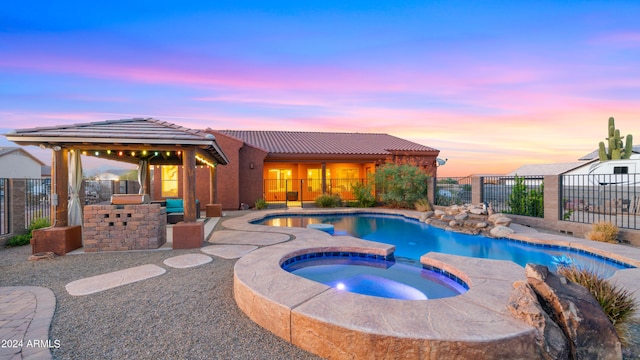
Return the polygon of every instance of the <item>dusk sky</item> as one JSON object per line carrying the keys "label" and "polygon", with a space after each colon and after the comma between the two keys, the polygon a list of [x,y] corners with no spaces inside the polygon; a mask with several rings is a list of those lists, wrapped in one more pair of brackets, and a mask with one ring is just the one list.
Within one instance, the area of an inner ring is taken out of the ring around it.
{"label": "dusk sky", "polygon": [[[613,115],[622,134],[633,134],[640,145],[640,1],[262,1],[126,1],[103,2],[69,1],[8,1],[0,9],[0,134],[15,129],[137,117],[152,117],[192,128],[356,132],[386,133],[439,149],[448,163],[439,169],[439,176],[506,173],[524,164],[574,161],[595,149],[606,136],[607,119]],[[31,146],[28,150],[49,164],[51,155]],[[1,137],[0,146],[16,145]],[[86,159],[85,168],[97,164]]]}

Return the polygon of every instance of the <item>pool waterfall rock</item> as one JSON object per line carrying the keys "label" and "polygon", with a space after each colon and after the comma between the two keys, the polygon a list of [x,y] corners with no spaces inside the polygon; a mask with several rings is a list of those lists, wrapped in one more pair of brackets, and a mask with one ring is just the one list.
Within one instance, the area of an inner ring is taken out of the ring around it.
{"label": "pool waterfall rock", "polygon": [[481,204],[478,205],[466,204],[464,205],[453,205],[444,209],[426,212],[422,215],[421,220],[426,223],[446,230],[475,235],[481,234],[488,237],[501,238],[514,232],[509,227],[513,220],[501,213],[492,213],[491,208]]}
{"label": "pool waterfall rock", "polygon": [[509,299],[508,307],[513,316],[536,328],[537,332],[536,343],[540,357],[544,359],[582,359],[622,359],[622,353],[620,340],[615,330],[600,306],[587,289],[549,271],[546,266],[527,264],[525,271],[527,280],[514,283],[514,290]]}

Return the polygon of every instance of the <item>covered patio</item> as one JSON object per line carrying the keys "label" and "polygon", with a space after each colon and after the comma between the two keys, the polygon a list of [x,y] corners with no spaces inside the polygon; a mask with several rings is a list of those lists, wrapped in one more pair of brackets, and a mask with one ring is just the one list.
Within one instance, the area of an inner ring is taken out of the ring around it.
{"label": "covered patio", "polygon": [[79,192],[82,180],[82,170],[81,155],[103,158],[138,165],[138,179],[140,183],[139,201],[125,200],[121,206],[135,206],[150,202],[150,167],[156,165],[179,165],[183,167],[182,175],[183,221],[173,226],[173,248],[199,247],[204,240],[204,224],[197,221],[195,166],[208,166],[211,175],[209,204],[215,203],[214,179],[217,165],[225,165],[230,162],[216,142],[214,135],[151,118],[135,118],[16,130],[6,135],[7,139],[21,145],[31,145],[52,149],[51,215],[51,227],[37,232],[33,240],[41,245],[33,248],[33,252],[52,251],[61,256],[84,245],[82,232],[83,218],[83,206],[80,202]]}

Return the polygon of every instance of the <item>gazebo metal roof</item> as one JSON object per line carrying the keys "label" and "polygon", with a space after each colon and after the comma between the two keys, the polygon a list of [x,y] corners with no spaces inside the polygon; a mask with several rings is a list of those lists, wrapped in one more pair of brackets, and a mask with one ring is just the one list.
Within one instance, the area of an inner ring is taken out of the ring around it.
{"label": "gazebo metal roof", "polygon": [[213,135],[199,130],[194,130],[163,121],[151,118],[132,118],[134,119],[111,120],[78,124],[15,130],[5,135],[7,139],[21,145],[34,145],[42,147],[75,149],[81,151],[83,155],[98,157],[137,164],[141,160],[147,160],[150,165],[182,165],[181,154],[183,149],[195,148],[197,161],[203,164],[228,164],[229,160],[217,144]]}

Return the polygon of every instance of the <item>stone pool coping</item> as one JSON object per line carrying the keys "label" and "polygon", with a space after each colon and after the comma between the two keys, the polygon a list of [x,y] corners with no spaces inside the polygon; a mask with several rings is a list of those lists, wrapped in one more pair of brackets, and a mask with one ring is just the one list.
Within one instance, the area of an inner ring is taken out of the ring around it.
{"label": "stone pool coping", "polygon": [[[250,224],[250,222],[274,214],[349,213],[399,214],[419,220],[421,213],[407,210],[367,209],[310,210],[295,209],[256,212],[225,221],[223,227],[250,233],[246,236],[259,237],[261,232],[288,234],[294,240],[256,250],[240,258],[234,267],[234,297],[240,309],[256,323],[293,344],[323,357],[338,358],[477,358],[535,357],[535,328],[509,316],[507,305],[514,281],[525,281],[524,269],[509,261],[470,258],[430,252],[421,258],[422,263],[443,269],[459,277],[469,285],[469,292],[450,298],[430,300],[399,300],[374,297],[336,290],[330,287],[289,273],[280,267],[281,262],[296,254],[330,251],[350,251],[387,255],[394,251],[394,246],[345,236],[333,237],[321,231],[303,228],[287,228]],[[633,265],[640,264],[640,249],[590,242],[572,238],[568,245],[566,238],[550,234],[525,232],[512,235],[514,240],[535,242],[574,247],[627,262]],[[632,272],[627,278],[637,278],[636,269],[625,269],[615,273]]]}

